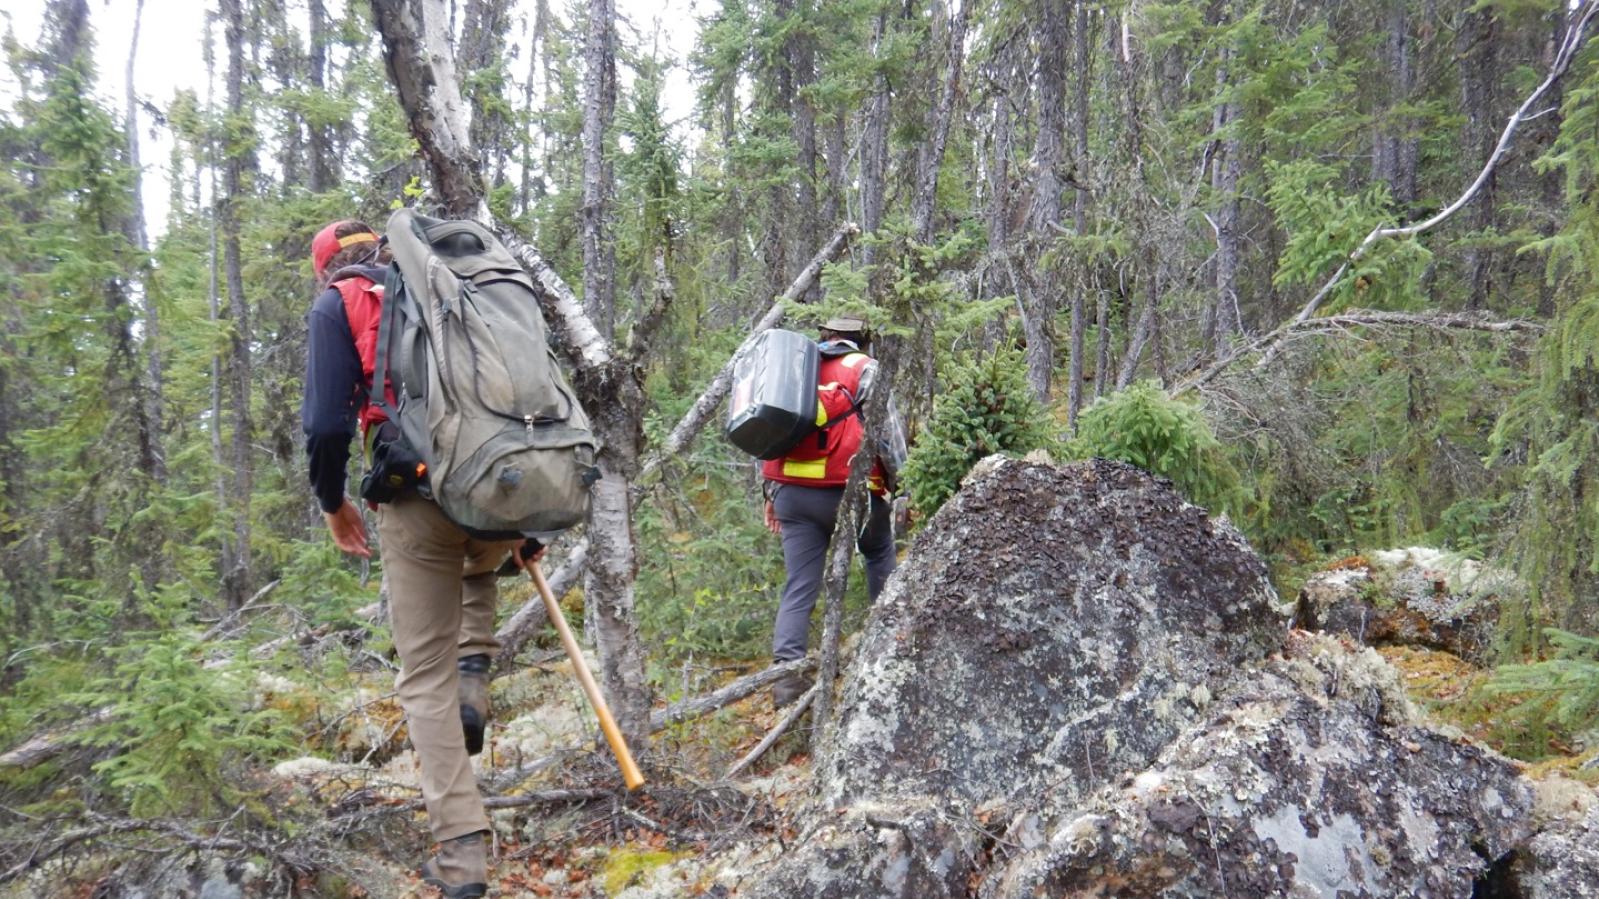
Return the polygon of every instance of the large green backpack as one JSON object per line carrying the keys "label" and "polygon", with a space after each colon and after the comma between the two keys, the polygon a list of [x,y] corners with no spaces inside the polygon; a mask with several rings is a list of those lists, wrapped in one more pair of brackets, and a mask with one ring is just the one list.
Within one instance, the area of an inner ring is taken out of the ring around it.
{"label": "large green backpack", "polygon": [[448,517],[476,537],[493,539],[547,534],[573,526],[587,515],[590,487],[599,474],[593,463],[598,448],[587,418],[556,363],[528,273],[492,234],[474,221],[438,221],[401,208],[389,220],[386,237],[393,253],[385,285],[372,384],[392,384],[396,405],[391,409],[376,389],[375,401],[426,466],[427,489]]}

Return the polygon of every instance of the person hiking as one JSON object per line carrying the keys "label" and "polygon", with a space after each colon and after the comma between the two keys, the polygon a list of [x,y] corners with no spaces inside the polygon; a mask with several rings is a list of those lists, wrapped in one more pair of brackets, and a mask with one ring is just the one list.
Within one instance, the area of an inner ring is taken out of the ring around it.
{"label": "person hiking", "polygon": [[[807,653],[811,615],[821,588],[826,551],[833,534],[851,463],[863,441],[864,429],[858,413],[875,378],[878,364],[867,354],[869,336],[864,319],[834,317],[819,328],[818,408],[816,436],[804,439],[784,457],[763,462],[766,527],[781,537],[786,577],[774,628],[773,645],[774,664],[801,658]],[[889,495],[896,462],[879,453],[869,476],[870,505],[866,523],[856,541],[865,561],[869,597],[875,600],[897,564]],[[792,674],[772,687],[774,706],[780,708],[800,698],[811,687],[809,678]]]}
{"label": "person hiking", "polygon": [[[389,597],[392,637],[402,665],[395,684],[419,761],[422,791],[432,834],[441,848],[421,869],[422,878],[452,899],[483,896],[487,889],[487,818],[468,755],[480,752],[489,709],[488,670],[498,646],[494,636],[498,568],[509,552],[519,566],[544,554],[535,541],[484,541],[468,535],[417,487],[409,487],[374,508]],[[358,424],[369,459],[382,459],[398,434],[382,411],[370,401],[388,252],[370,225],[347,219],[329,224],[316,234],[310,252],[320,292],[308,313],[308,350],[302,411],[311,485],[338,549],[359,557],[370,556],[362,514],[344,491],[350,443]],[[425,481],[425,471],[418,467],[412,480]]]}

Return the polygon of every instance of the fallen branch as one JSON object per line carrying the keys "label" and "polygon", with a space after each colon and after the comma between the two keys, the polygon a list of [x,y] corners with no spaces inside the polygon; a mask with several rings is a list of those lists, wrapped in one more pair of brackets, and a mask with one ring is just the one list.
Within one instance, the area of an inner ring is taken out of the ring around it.
{"label": "fallen branch", "polygon": [[761,741],[731,767],[723,777],[730,780],[749,766],[771,748],[781,736],[791,728],[811,705],[821,687],[821,683],[816,683],[798,700],[794,703],[792,708],[766,735]]}
{"label": "fallen branch", "polygon": [[[486,809],[517,808],[542,804],[587,802],[615,797],[615,792],[599,789],[550,789],[505,796],[487,796],[482,800]],[[425,809],[425,802],[421,798],[384,804],[355,806],[346,811],[329,815],[337,823],[350,826],[357,826],[369,820],[386,816],[418,812]]]}
{"label": "fallen branch", "polygon": [[157,820],[99,819],[96,823],[67,832],[47,848],[41,841],[25,859],[0,874],[0,884],[13,880],[78,844],[114,835],[143,832],[157,833],[177,841],[192,850],[209,852],[220,851],[243,853],[265,853],[294,867],[292,860],[286,860],[269,847],[264,847],[255,842],[197,834],[169,822]]}
{"label": "fallen branch", "polygon": [[[1263,354],[1256,367],[1263,367],[1274,359],[1294,326],[1308,321],[1354,263],[1362,259],[1374,245],[1383,240],[1412,238],[1437,227],[1467,205],[1478,194],[1502,161],[1520,124],[1528,119],[1529,112],[1566,72],[1585,41],[1585,31],[1599,12],[1599,0],[1586,0],[1568,14],[1568,26],[1546,77],[1509,118],[1495,147],[1472,183],[1449,205],[1424,221],[1401,227],[1378,227],[1373,229],[1345,259],[1334,273],[1290,322],[1270,333]],[[1215,375],[1201,378],[1198,383],[1203,383]],[[1231,363],[1231,355],[1222,362]]]}
{"label": "fallen branch", "polygon": [[38,734],[16,747],[0,755],[0,771],[28,769],[51,759],[72,746],[83,732],[110,719],[113,713],[113,708],[103,707],[70,724]]}
{"label": "fallen branch", "polygon": [[672,430],[659,448],[646,459],[635,482],[641,481],[666,459],[677,455],[696,438],[730,390],[733,367],[738,358],[750,348],[762,332],[777,325],[783,319],[786,303],[796,301],[805,294],[827,264],[837,257],[853,236],[859,233],[859,227],[852,223],[842,224],[784,292],[755,324],[750,333]]}
{"label": "fallen branch", "polygon": [[[1347,312],[1286,323],[1277,329],[1238,346],[1204,371],[1173,386],[1169,392],[1174,396],[1201,387],[1213,380],[1233,363],[1259,350],[1271,341],[1280,346],[1293,337],[1306,334],[1348,330],[1352,328],[1417,327],[1438,330],[1468,330],[1492,333],[1541,333],[1546,327],[1540,323],[1521,319],[1495,320],[1484,315],[1469,313],[1411,313],[1374,310],[1352,310]],[[1256,365],[1257,369],[1270,360],[1264,358]]]}
{"label": "fallen branch", "polygon": [[737,679],[710,693],[679,701],[652,713],[650,720],[651,731],[655,732],[670,726],[717,710],[740,700],[793,674],[806,674],[812,672],[817,664],[815,659],[808,657],[777,664]]}

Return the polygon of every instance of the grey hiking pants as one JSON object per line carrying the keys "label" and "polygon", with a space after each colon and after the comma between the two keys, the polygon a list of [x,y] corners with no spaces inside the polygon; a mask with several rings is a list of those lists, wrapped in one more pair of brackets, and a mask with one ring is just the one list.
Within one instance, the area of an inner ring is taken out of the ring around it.
{"label": "grey hiking pants", "polygon": [[[773,496],[775,514],[781,525],[781,538],[787,575],[774,630],[773,657],[777,662],[800,658],[806,654],[811,617],[823,580],[827,549],[834,530],[844,487],[810,487],[781,483]],[[896,565],[890,503],[872,494],[867,524],[856,542],[864,558],[869,596],[875,601]]]}

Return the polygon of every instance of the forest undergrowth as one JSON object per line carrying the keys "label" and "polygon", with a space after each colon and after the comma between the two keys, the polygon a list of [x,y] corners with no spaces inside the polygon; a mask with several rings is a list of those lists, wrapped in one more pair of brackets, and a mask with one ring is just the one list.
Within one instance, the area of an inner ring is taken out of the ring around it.
{"label": "forest undergrowth", "polygon": [[[207,4],[201,34],[167,34],[142,3],[143,37],[108,28],[88,0],[37,0],[38,16],[6,15],[0,101],[0,637],[0,895],[98,895],[195,876],[190,864],[248,866],[274,894],[401,896],[426,845],[381,597],[382,565],[339,555],[309,494],[300,418],[313,232],[352,215],[378,226],[401,204],[489,222],[539,278],[540,304],[586,406],[607,411],[607,500],[626,509],[607,529],[579,529],[552,548],[547,569],[638,741],[650,786],[625,795],[528,583],[504,580],[500,624],[512,649],[495,667],[496,726],[482,769],[508,888],[535,895],[614,895],[674,858],[754,839],[786,839],[784,810],[805,795],[808,760],[828,734],[827,702],[796,724],[771,709],[763,679],[783,572],[778,541],[762,526],[759,472],[715,434],[730,360],[758,320],[809,332],[832,314],[865,315],[913,447],[904,478],[915,533],[987,454],[1123,459],[1171,480],[1190,500],[1234,521],[1269,565],[1282,599],[1340,559],[1421,546],[1507,573],[1490,660],[1480,666],[1432,649],[1382,647],[1429,715],[1541,771],[1595,781],[1599,717],[1599,51],[1591,41],[1596,0],[1380,0],[1325,4],[969,0],[720,0],[695,6],[692,46],[676,46],[603,0],[554,5],[542,0],[221,0]],[[869,608],[858,573],[818,605],[820,654],[857,631]],[[184,43],[204,72],[166,97],[140,86],[135,62]]]}

